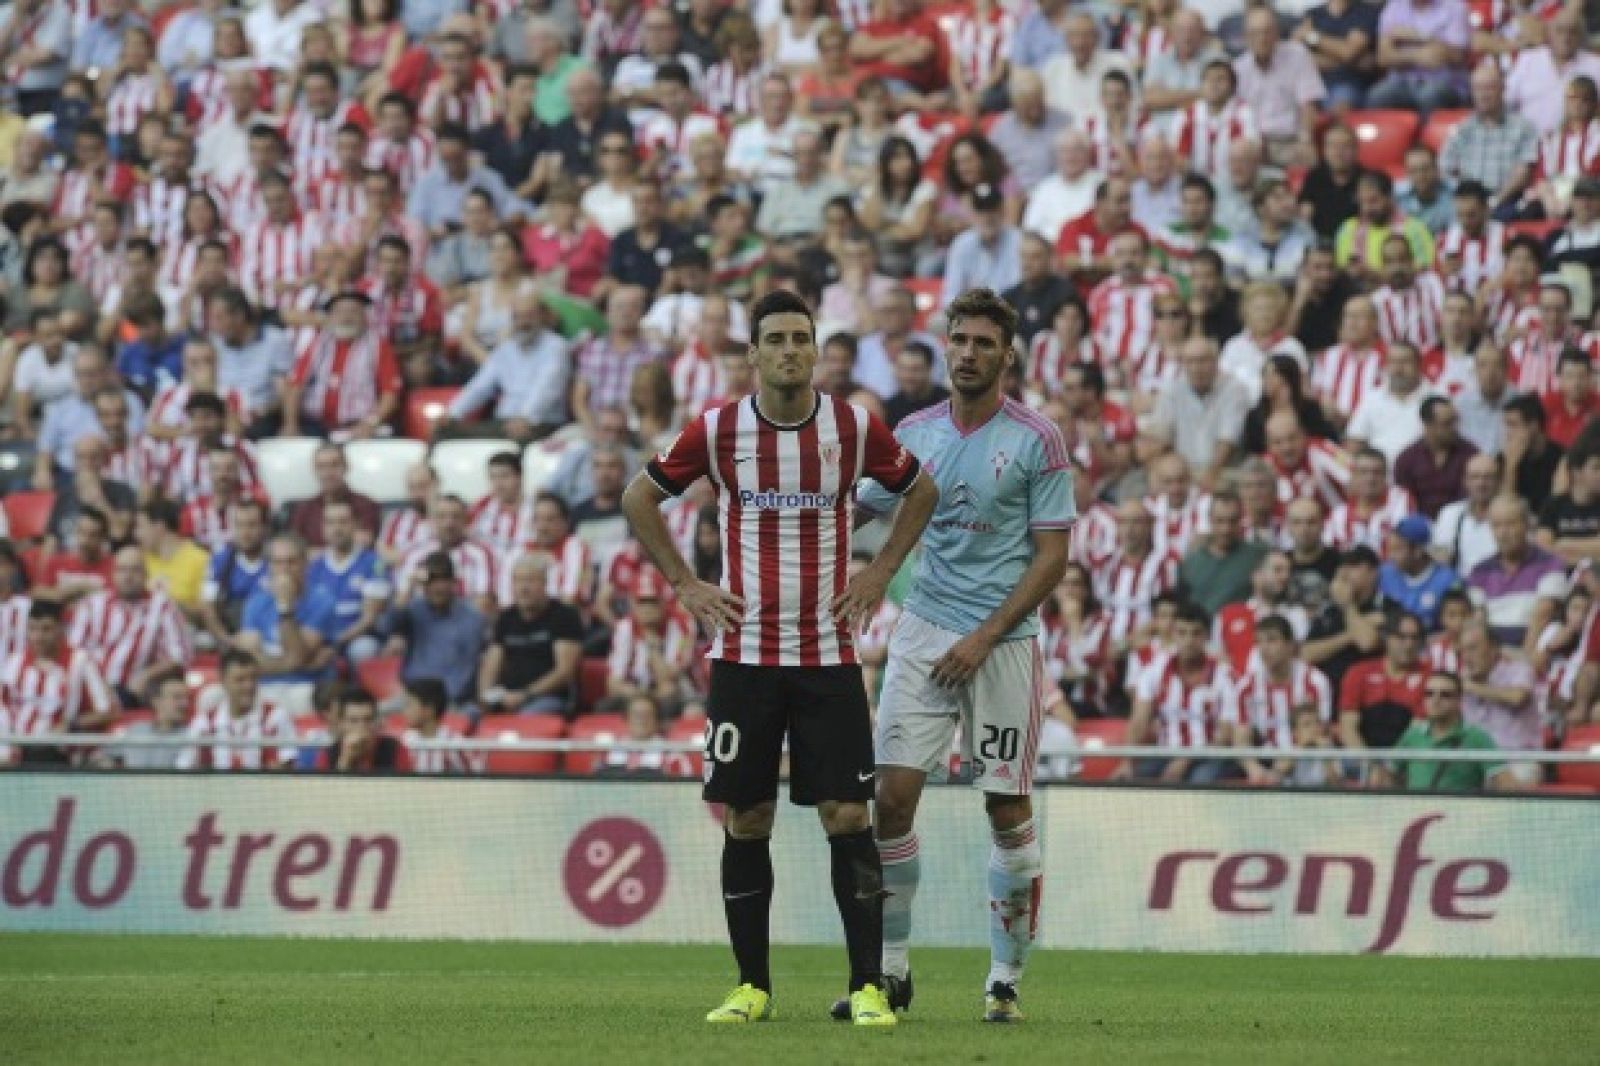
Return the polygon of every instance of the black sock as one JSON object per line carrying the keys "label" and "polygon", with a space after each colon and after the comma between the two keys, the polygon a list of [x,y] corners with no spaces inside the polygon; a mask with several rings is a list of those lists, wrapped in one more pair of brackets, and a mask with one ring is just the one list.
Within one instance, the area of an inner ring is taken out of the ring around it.
{"label": "black sock", "polygon": [[750,839],[735,838],[725,832],[721,871],[724,904],[731,945],[740,971],[740,984],[747,983],[771,994],[771,983],[769,961],[769,919],[774,881],[768,838]]}
{"label": "black sock", "polygon": [[836,900],[844,926],[847,951],[851,968],[850,991],[855,992],[868,983],[882,987],[881,963],[883,934],[883,896],[882,869],[875,841],[870,830],[864,829],[857,832],[830,836],[832,880]]}

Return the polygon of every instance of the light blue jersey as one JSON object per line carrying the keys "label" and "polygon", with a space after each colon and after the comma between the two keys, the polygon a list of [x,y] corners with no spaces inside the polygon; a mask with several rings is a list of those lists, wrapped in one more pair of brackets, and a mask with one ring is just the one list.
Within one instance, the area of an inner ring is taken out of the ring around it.
{"label": "light blue jersey", "polygon": [[[940,628],[965,635],[975,631],[1014,590],[1033,557],[1032,530],[1068,530],[1077,518],[1067,449],[1058,427],[1024,405],[1008,399],[986,424],[965,434],[954,423],[948,401],[908,416],[894,433],[934,479],[940,493],[940,501],[922,540],[915,581],[903,608]],[[888,513],[899,499],[869,480],[859,491],[859,504],[872,512]],[[1038,630],[1037,617],[1029,616],[1004,639],[1031,638]]]}

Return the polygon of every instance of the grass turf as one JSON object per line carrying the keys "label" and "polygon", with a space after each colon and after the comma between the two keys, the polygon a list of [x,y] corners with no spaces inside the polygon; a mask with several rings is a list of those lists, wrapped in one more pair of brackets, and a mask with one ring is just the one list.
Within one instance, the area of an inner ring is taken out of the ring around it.
{"label": "grass turf", "polygon": [[842,986],[842,949],[779,948],[774,959],[779,1021],[754,1027],[708,1027],[700,1019],[731,986],[728,952],[720,947],[416,943],[227,938],[0,935],[0,1062],[241,1063],[381,1062],[386,1066],[420,1063],[711,1062],[810,1063],[898,1062],[1239,1063],[1593,1063],[1600,1057],[1600,963],[1588,961],[1446,960],[1358,957],[1188,956],[1038,952],[1023,987],[1028,1022],[1005,1030],[976,1023],[984,954],[966,950],[916,950],[917,997],[910,1018],[894,1031],[859,1031],[827,1020],[823,1012]]}

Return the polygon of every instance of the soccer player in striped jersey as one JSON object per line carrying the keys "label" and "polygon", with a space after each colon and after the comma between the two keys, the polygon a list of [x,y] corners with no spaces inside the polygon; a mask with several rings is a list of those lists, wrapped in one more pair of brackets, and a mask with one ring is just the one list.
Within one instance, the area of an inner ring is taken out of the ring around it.
{"label": "soccer player in striped jersey", "polygon": [[[1045,703],[1045,685],[1036,611],[1063,578],[1076,510],[1068,450],[1058,426],[1001,393],[1002,378],[1013,363],[1017,312],[990,289],[962,293],[947,309],[951,399],[906,418],[896,432],[940,487],[940,504],[923,542],[915,581],[891,641],[878,718],[877,838],[884,869],[885,907],[884,973],[895,1008],[909,1007],[912,991],[908,952],[912,907],[922,873],[914,816],[929,772],[946,763],[957,728],[973,786],[982,790],[995,844],[988,859],[991,963],[986,980],[985,1022],[1019,1022],[1017,985],[1038,926],[1043,860],[1030,798]],[[894,502],[882,488],[868,487],[862,494],[862,508],[882,512]]]}
{"label": "soccer player in striped jersey", "polygon": [[[834,896],[842,917],[850,964],[851,1014],[856,1025],[894,1026],[881,975],[883,882],[868,809],[875,774],[868,703],[852,635],[880,604],[889,580],[921,537],[937,501],[937,490],[916,459],[875,416],[841,398],[819,394],[811,385],[818,355],[814,319],[804,300],[781,288],[765,296],[752,307],[750,358],[760,376],[756,395],[711,410],[689,423],[671,446],[648,464],[624,495],[623,508],[640,543],[676,593],[679,604],[711,632],[705,799],[726,804],[721,890],[741,983],[706,1020],[713,1023],[747,1023],[772,1017],[768,919],[774,883],[769,849],[784,743],[788,739],[792,802],[817,806],[830,843]],[[659,507],[707,474],[715,486],[724,530],[721,586],[698,579],[679,551]],[[847,579],[855,485],[870,476],[905,498],[885,545],[867,569]]]}

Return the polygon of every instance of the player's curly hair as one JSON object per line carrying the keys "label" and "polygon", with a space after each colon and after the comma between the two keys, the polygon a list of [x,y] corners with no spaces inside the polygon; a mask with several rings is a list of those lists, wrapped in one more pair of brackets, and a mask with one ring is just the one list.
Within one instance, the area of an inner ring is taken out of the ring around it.
{"label": "player's curly hair", "polygon": [[1012,347],[1020,317],[1016,309],[992,290],[987,288],[978,288],[963,293],[949,305],[946,312],[949,324],[952,328],[965,318],[984,318],[998,326],[1002,333],[1002,347],[1008,350]]}

